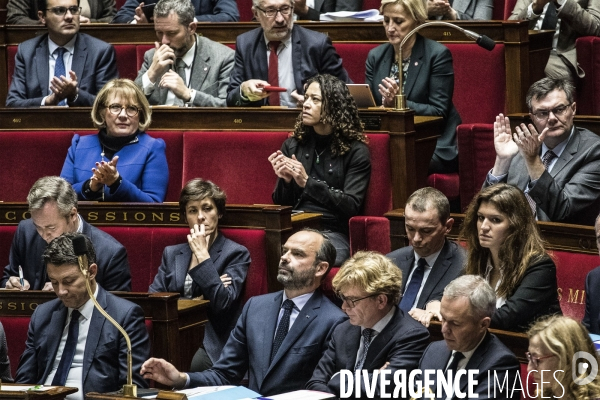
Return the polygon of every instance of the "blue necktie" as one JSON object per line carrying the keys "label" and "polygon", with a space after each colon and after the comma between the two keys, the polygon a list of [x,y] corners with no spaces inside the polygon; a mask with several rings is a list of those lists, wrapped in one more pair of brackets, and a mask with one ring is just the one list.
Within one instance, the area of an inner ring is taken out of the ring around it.
{"label": "blue necktie", "polygon": [[[446,369],[445,372],[446,377],[448,378],[448,372],[452,370],[452,381],[450,382],[454,382],[454,378],[456,375],[457,370],[459,362],[463,359],[465,358],[464,354],[460,352],[455,352],[452,360]],[[449,395],[450,394],[444,391],[444,395],[443,399],[446,399]]]}
{"label": "blue necktie", "polygon": [[284,312],[278,326],[273,344],[270,361],[273,360],[285,337],[288,334],[291,313],[294,306],[295,305],[293,301],[289,299],[284,301],[283,306]]}
{"label": "blue necktie", "polygon": [[363,348],[363,352],[360,359],[358,361],[355,366],[355,371],[363,368],[365,360],[366,360],[368,351],[375,331],[369,328],[365,328],[362,332]]}
{"label": "blue necktie", "polygon": [[71,319],[67,338],[59,364],[52,382],[52,386],[64,386],[70,369],[77,346],[79,330],[79,318],[81,314],[78,310],[73,310],[71,314]]}
{"label": "blue necktie", "polygon": [[403,311],[407,312],[411,310],[413,305],[415,301],[423,280],[425,268],[427,266],[427,262],[424,258],[420,258],[417,263],[417,267],[414,271],[400,303],[400,307]]}
{"label": "blue necktie", "polygon": [[[63,57],[66,50],[66,49],[62,47],[58,47],[55,51],[56,55],[57,53],[54,72],[54,76],[60,78],[60,76],[66,76],[66,73],[64,61],[64,57]],[[63,106],[67,105],[67,102],[65,98],[58,103],[59,106]]]}

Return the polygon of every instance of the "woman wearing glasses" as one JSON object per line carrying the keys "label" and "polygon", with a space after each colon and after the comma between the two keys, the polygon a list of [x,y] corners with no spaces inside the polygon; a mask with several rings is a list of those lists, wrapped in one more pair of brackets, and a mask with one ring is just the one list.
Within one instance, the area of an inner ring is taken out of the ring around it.
{"label": "woman wearing glasses", "polygon": [[92,120],[99,133],[94,135],[85,136],[75,135],[63,166],[61,176],[72,184],[80,200],[131,202],[163,202],[166,194],[168,182],[168,168],[164,140],[152,138],[144,132],[151,124],[151,111],[147,99],[141,91],[132,81],[125,79],[115,79],[108,82],[97,95],[92,110]]}
{"label": "woman wearing glasses", "polygon": [[[560,316],[553,316],[537,322],[528,330],[529,344],[529,350],[526,354],[528,361],[528,371],[536,382],[537,398],[576,400],[583,399],[600,399],[600,374],[593,374],[592,368],[600,362],[597,355],[595,347],[585,327],[580,323],[568,317]],[[586,359],[576,354],[581,351]],[[592,378],[587,382],[588,377]]]}

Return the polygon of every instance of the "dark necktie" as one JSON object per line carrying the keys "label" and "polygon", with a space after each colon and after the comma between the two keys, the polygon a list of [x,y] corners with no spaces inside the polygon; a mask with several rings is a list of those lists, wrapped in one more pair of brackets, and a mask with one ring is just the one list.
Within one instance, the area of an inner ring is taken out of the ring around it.
{"label": "dark necktie", "polygon": [[[557,156],[552,150],[548,150],[544,155],[541,160],[543,165],[546,170],[548,170],[550,164]],[[537,205],[535,201],[531,197],[527,191],[525,195],[528,202],[532,210],[534,217],[537,215]]]}
{"label": "dark necktie", "polygon": [[423,280],[425,270],[427,263],[424,258],[420,258],[417,263],[417,267],[414,271],[402,298],[400,305],[401,309],[406,312],[410,311],[415,301]]}
{"label": "dark necktie", "polygon": [[[66,50],[64,47],[58,47],[55,51],[56,55],[56,59],[54,72],[54,76],[58,78],[62,76],[66,76],[66,71],[64,61],[64,54]],[[59,106],[66,106],[67,102],[65,98],[58,103]]]}
{"label": "dark necktie", "polygon": [[79,330],[79,322],[80,312],[77,310],[73,310],[71,314],[71,320],[69,326],[68,335],[59,364],[52,382],[52,386],[64,386],[70,369],[77,346]]}
{"label": "dark necktie", "polygon": [[[459,352],[455,352],[452,360],[446,369],[445,372],[446,377],[450,376],[447,372],[452,371],[452,382],[454,382],[454,377],[455,377],[459,362],[465,357],[463,353]],[[449,394],[444,391],[444,394],[443,399],[447,398]]]}
{"label": "dark necktie", "polygon": [[373,337],[373,335],[375,331],[374,330],[369,328],[365,328],[362,332],[363,350],[361,357],[357,362],[355,367],[355,371],[358,370],[362,369],[363,366],[366,359],[369,347]]}
{"label": "dark necktie", "polygon": [[542,20],[541,30],[556,30],[557,20],[558,20],[556,7],[553,1],[550,1],[548,4],[545,15],[543,22]]}
{"label": "dark necktie", "polygon": [[185,71],[186,65],[182,58],[177,58],[176,61],[176,71],[178,75],[182,78],[184,85],[187,85],[186,81],[186,73]]}
{"label": "dark necktie", "polygon": [[293,301],[289,299],[284,301],[282,307],[284,312],[278,326],[273,344],[272,349],[270,360],[272,361],[280,347],[286,336],[288,332],[289,328],[291,312],[295,305]]}
{"label": "dark necktie", "polygon": [[[278,59],[277,50],[281,42],[279,41],[272,41],[268,43],[270,50],[268,72],[268,81],[271,86],[279,86],[278,75]],[[269,105],[274,106],[280,106],[279,92],[270,92],[269,97]]]}

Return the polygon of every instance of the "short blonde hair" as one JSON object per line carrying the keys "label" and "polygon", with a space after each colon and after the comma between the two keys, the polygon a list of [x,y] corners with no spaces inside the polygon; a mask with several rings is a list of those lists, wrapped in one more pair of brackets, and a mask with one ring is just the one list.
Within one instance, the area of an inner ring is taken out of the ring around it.
{"label": "short blonde hair", "polygon": [[[596,357],[599,362],[595,347],[586,328],[579,322],[569,317],[555,315],[537,321],[527,332],[529,339],[537,336],[553,355],[558,357],[558,367],[556,373],[556,378],[562,385],[565,392],[564,399],[595,399],[600,397],[600,375],[596,375],[592,382],[585,385],[580,385],[574,382],[572,375],[572,358],[578,351],[584,351]],[[579,378],[587,377],[590,371],[586,371],[581,376],[575,371]],[[538,393],[538,396],[547,396],[552,393]]]}
{"label": "short blonde hair", "polygon": [[107,101],[113,95],[117,95],[123,99],[128,100],[131,104],[139,107],[139,130],[144,131],[150,126],[151,120],[151,109],[146,97],[135,83],[128,79],[113,79],[106,83],[97,95],[92,109],[91,116],[95,127],[99,129],[105,127],[106,123],[104,113],[108,106]]}
{"label": "short blonde hair", "polygon": [[400,295],[402,284],[402,275],[400,269],[388,258],[379,253],[368,251],[360,251],[344,263],[332,281],[333,288],[337,293],[353,287],[358,287],[370,295],[386,294],[389,304],[397,305],[400,300]]}
{"label": "short blonde hair", "polygon": [[428,19],[427,11],[424,0],[382,0],[380,8],[380,14],[384,14],[385,7],[391,4],[396,5],[402,6],[406,13],[419,25],[426,23]]}

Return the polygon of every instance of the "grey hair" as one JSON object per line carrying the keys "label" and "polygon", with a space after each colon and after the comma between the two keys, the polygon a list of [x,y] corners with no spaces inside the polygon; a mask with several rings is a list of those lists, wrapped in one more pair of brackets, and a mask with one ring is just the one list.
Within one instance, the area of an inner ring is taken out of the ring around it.
{"label": "grey hair", "polygon": [[425,212],[429,209],[433,208],[436,210],[441,223],[445,224],[448,220],[450,216],[450,205],[448,199],[443,193],[436,189],[431,187],[424,187],[411,194],[406,203],[405,208],[411,207],[412,210],[421,213]]}
{"label": "grey hair", "polygon": [[156,3],[154,10],[154,18],[167,18],[171,12],[175,13],[177,16],[180,24],[187,27],[187,26],[194,21],[195,15],[195,10],[190,0],[161,0]]}
{"label": "grey hair", "polygon": [[[258,8],[262,0],[252,0],[252,8],[254,9]],[[289,0],[291,6],[294,6],[294,1],[296,0]]]}
{"label": "grey hair", "polygon": [[29,206],[29,211],[42,209],[47,202],[56,202],[58,208],[62,216],[66,217],[70,215],[72,209],[78,207],[77,200],[77,195],[70,183],[58,176],[49,176],[38,179],[31,188],[27,197],[27,201]]}
{"label": "grey hair", "polygon": [[547,96],[551,92],[555,90],[562,90],[565,94],[569,103],[572,104],[574,100],[575,91],[575,87],[570,80],[561,78],[550,78],[546,77],[533,83],[528,90],[526,97],[526,103],[530,112],[533,111],[532,106],[532,100],[538,100]]}
{"label": "grey hair", "polygon": [[457,278],[448,284],[444,290],[443,297],[454,299],[460,297],[467,297],[471,306],[472,315],[478,319],[488,317],[492,317],[496,309],[496,296],[495,292],[483,277],[476,275],[464,275]]}

